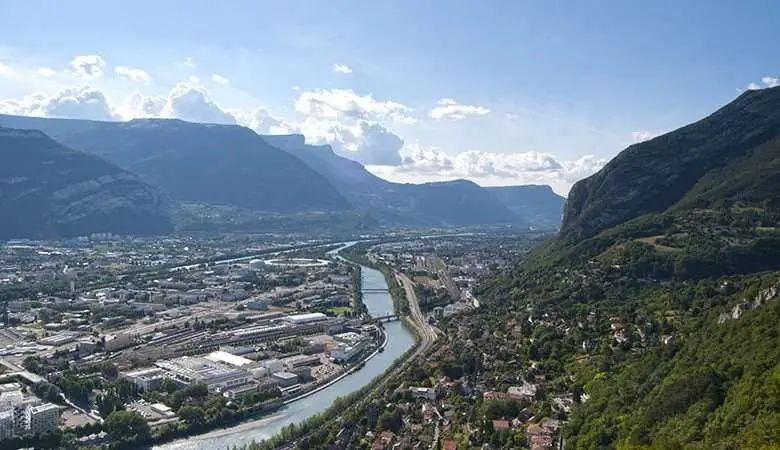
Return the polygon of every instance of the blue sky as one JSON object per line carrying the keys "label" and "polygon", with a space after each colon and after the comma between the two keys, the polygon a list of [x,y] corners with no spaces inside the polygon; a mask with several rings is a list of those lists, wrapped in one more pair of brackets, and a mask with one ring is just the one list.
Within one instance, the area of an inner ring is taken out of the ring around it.
{"label": "blue sky", "polygon": [[573,181],[588,175],[630,143],[698,119],[738,95],[739,90],[776,84],[780,73],[776,47],[780,37],[780,1],[719,2],[694,0],[680,1],[397,1],[136,1],[129,3],[90,1],[50,1],[0,2],[0,112],[120,120],[145,116],[181,117],[188,120],[238,122],[264,133],[301,132],[312,142],[330,142],[338,152],[367,164],[376,174],[398,181],[415,182],[466,177],[483,184],[548,183],[564,195]]}

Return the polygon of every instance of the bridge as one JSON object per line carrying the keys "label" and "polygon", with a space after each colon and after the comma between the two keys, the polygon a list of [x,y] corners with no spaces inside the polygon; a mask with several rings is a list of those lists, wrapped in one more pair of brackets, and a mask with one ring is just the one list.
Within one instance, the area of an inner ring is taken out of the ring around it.
{"label": "bridge", "polygon": [[366,318],[363,323],[380,323],[391,322],[400,320],[400,316],[396,314],[390,314],[388,315]]}
{"label": "bridge", "polygon": [[364,293],[387,293],[390,291],[387,289],[362,289],[361,292]]}

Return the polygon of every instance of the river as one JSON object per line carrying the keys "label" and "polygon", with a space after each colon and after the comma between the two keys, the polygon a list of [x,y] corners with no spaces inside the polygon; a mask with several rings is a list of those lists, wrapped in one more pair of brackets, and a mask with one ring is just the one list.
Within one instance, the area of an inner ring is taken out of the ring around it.
{"label": "river", "polygon": [[[414,337],[403,325],[401,321],[385,323],[385,329],[388,334],[388,342],[384,351],[371,358],[361,370],[349,375],[330,386],[310,396],[294,402],[273,413],[269,416],[230,427],[175,441],[153,448],[166,450],[193,449],[229,449],[235,446],[239,447],[269,438],[291,423],[297,423],[313,415],[325,411],[337,397],[347,395],[356,390],[360,389],[386,370],[394,361],[414,345]],[[388,291],[386,281],[380,272],[364,266],[362,270],[361,289],[372,291],[363,293],[363,300],[371,316],[381,316],[393,313],[393,303]],[[386,292],[376,292],[382,288]]]}

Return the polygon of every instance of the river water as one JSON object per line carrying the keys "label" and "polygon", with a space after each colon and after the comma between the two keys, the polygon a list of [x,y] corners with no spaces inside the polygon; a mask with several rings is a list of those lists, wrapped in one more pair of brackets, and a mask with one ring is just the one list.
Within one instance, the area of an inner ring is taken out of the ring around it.
{"label": "river water", "polygon": [[[330,386],[310,396],[294,402],[273,413],[269,416],[230,427],[175,441],[153,448],[166,450],[201,449],[205,450],[220,449],[230,449],[234,446],[242,446],[269,438],[291,423],[297,423],[313,415],[325,411],[337,397],[344,396],[363,387],[383,372],[399,357],[414,345],[414,337],[399,321],[384,324],[388,337],[388,342],[383,352],[379,353],[369,360],[361,370],[349,375]],[[363,293],[363,300],[367,307],[369,314],[376,317],[393,313],[393,302],[387,290],[387,284],[382,274],[376,270],[363,266],[362,271],[361,289],[372,291]],[[383,288],[385,292],[376,292]]]}

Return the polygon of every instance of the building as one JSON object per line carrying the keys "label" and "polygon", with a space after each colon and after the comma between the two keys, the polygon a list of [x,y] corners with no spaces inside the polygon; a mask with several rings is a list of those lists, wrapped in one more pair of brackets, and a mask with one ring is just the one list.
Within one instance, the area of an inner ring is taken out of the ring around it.
{"label": "building", "polygon": [[305,313],[303,314],[299,314],[287,316],[284,320],[289,323],[296,325],[300,325],[323,321],[327,319],[326,315],[322,313]]}
{"label": "building", "polygon": [[255,362],[250,359],[239,356],[223,351],[215,351],[205,356],[205,358],[215,362],[222,363],[235,367],[241,367],[253,364]]}
{"label": "building", "polygon": [[0,440],[55,430],[59,427],[60,413],[59,407],[51,403],[44,403],[37,397],[25,395],[18,383],[7,383],[0,388]]}
{"label": "building", "polygon": [[155,365],[164,370],[170,378],[182,385],[205,384],[211,392],[220,392],[225,389],[249,383],[254,378],[248,371],[202,357],[186,357],[157,361]]}
{"label": "building", "polygon": [[60,408],[56,405],[49,403],[31,407],[26,410],[26,420],[29,427],[29,434],[39,434],[58,429],[60,417]]}
{"label": "building", "polygon": [[6,410],[4,411],[0,411],[0,441],[14,437],[14,418],[12,410]]}
{"label": "building", "polygon": [[279,386],[284,387],[288,387],[298,383],[298,375],[288,372],[277,372],[272,374],[272,377],[278,382]]}
{"label": "building", "polygon": [[112,352],[124,349],[134,345],[135,341],[135,335],[128,334],[124,333],[118,334],[105,336],[104,345],[104,350],[107,352]]}
{"label": "building", "polygon": [[164,382],[166,375],[164,371],[156,366],[151,368],[146,368],[128,372],[124,372],[120,374],[120,377],[125,379],[135,384],[139,388],[144,391],[155,390],[161,388]]}
{"label": "building", "polygon": [[336,345],[331,351],[331,360],[338,362],[349,362],[365,350],[369,348],[369,343],[366,337],[354,332],[348,332],[339,334],[333,336]]}
{"label": "building", "polygon": [[413,396],[418,399],[436,400],[436,393],[435,389],[431,388],[421,387],[409,387],[410,391]]}
{"label": "building", "polygon": [[254,383],[247,384],[227,389],[222,392],[222,395],[231,400],[239,400],[248,395],[259,391],[259,386]]}

